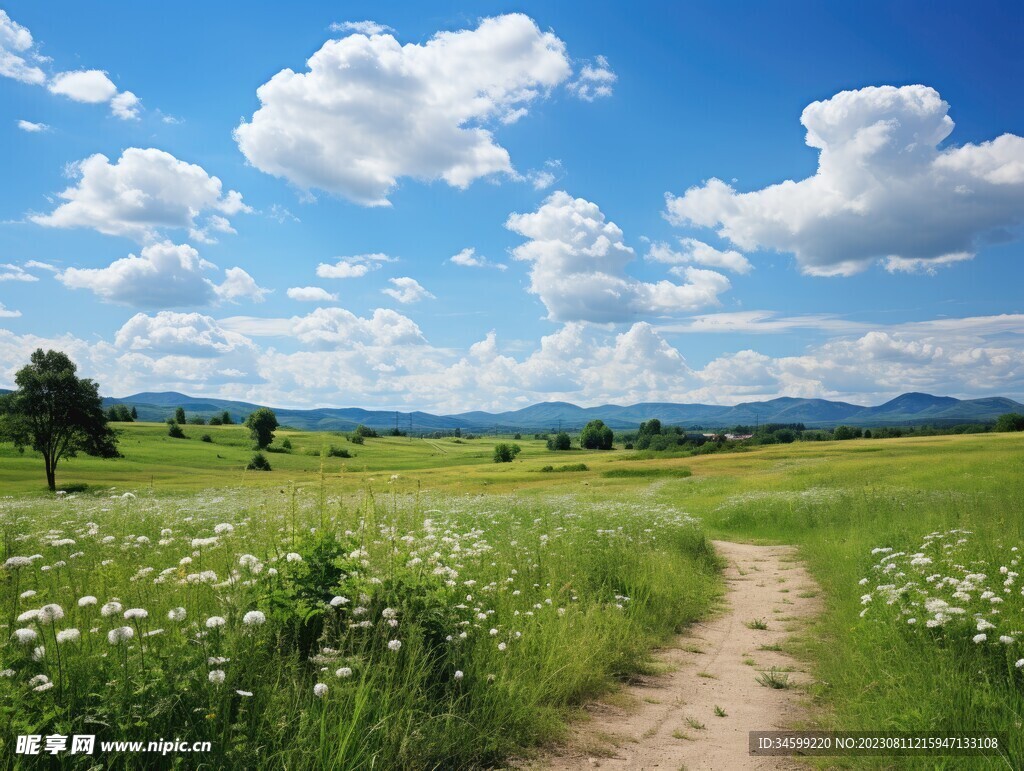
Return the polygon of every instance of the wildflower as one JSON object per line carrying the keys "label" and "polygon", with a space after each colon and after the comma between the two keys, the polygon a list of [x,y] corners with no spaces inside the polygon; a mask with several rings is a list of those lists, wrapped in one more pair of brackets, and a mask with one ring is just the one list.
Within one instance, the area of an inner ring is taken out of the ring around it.
{"label": "wildflower", "polygon": [[390,608],[385,608],[381,614],[384,619],[393,619],[397,618],[398,612],[397,610]]}
{"label": "wildflower", "polygon": [[987,640],[987,635],[983,633],[975,635],[972,639],[974,643],[979,644]]}
{"label": "wildflower", "polygon": [[123,617],[128,620],[139,619],[144,619],[148,617],[148,611],[140,608],[135,608],[124,611]]}
{"label": "wildflower", "polygon": [[243,624],[250,626],[258,626],[264,624],[266,620],[265,614],[257,610],[246,612],[243,618]]}
{"label": "wildflower", "polygon": [[460,681],[463,679],[464,675],[463,671],[459,670],[456,670],[454,674],[454,678],[456,681]]}
{"label": "wildflower", "polygon": [[27,628],[22,628],[14,630],[12,637],[16,639],[18,643],[25,645],[31,644],[33,642],[37,639],[37,633],[35,629]]}
{"label": "wildflower", "polygon": [[4,564],[4,568],[8,570],[13,570],[32,566],[32,559],[28,557],[14,556],[7,559]]}
{"label": "wildflower", "polygon": [[226,620],[222,617],[216,616],[212,616],[207,619],[205,623],[206,627],[211,629],[215,628],[222,627],[226,624]]}
{"label": "wildflower", "polygon": [[236,694],[237,694],[243,697],[252,697],[253,693],[248,691],[238,690],[236,690]]}
{"label": "wildflower", "polygon": [[333,607],[338,607],[349,603],[351,601],[347,598],[342,596],[336,596],[331,599],[330,604]]}
{"label": "wildflower", "polygon": [[36,595],[38,593],[34,590],[26,590],[20,594],[20,599],[28,599]]}
{"label": "wildflower", "polygon": [[84,596],[78,600],[78,606],[83,608],[89,606],[95,605],[99,602],[95,596],[88,595]]}
{"label": "wildflower", "polygon": [[77,641],[80,637],[80,631],[76,628],[71,628],[62,630],[56,634],[56,639],[58,643],[63,643]]}
{"label": "wildflower", "polygon": [[319,698],[323,698],[328,691],[328,686],[323,683],[317,683],[314,687],[313,691],[315,696]]}
{"label": "wildflower", "polygon": [[53,623],[64,618],[64,611],[58,604],[49,604],[42,607],[39,612],[38,620],[42,623]]}
{"label": "wildflower", "polygon": [[134,637],[134,629],[128,626],[124,626],[112,629],[108,633],[107,637],[109,645],[118,645],[123,642],[130,640]]}
{"label": "wildflower", "polygon": [[177,622],[183,621],[186,617],[186,609],[182,607],[178,607],[168,611],[167,616],[169,620]]}
{"label": "wildflower", "polygon": [[101,607],[101,616],[107,617],[121,612],[123,608],[120,602],[112,601],[105,604]]}
{"label": "wildflower", "polygon": [[161,627],[147,632],[143,634],[143,637],[151,637],[159,635],[164,633],[164,631]]}
{"label": "wildflower", "polygon": [[51,682],[47,682],[35,687],[33,690],[38,692],[42,692],[50,689],[54,687],[54,684]]}
{"label": "wildflower", "polygon": [[230,534],[234,529],[233,525],[226,523],[220,523],[214,527],[214,532],[219,535],[224,534]]}
{"label": "wildflower", "polygon": [[32,657],[34,661],[41,661],[45,658],[46,650],[45,646],[37,646],[32,653]]}
{"label": "wildflower", "polygon": [[498,644],[498,649],[499,651],[503,652],[505,651],[507,647],[506,643],[502,642]]}
{"label": "wildflower", "polygon": [[214,546],[218,544],[218,537],[211,537],[209,538],[195,538],[191,540],[191,548],[197,549],[209,546]]}
{"label": "wildflower", "polygon": [[297,553],[292,552],[285,555],[286,561],[291,562],[302,562],[303,560],[302,556]]}
{"label": "wildflower", "polygon": [[44,683],[49,682],[48,676],[43,674],[37,674],[31,678],[28,682],[28,686],[35,686]]}
{"label": "wildflower", "polygon": [[388,649],[396,652],[400,650],[402,646],[402,642],[399,640],[390,640],[387,645]]}
{"label": "wildflower", "polygon": [[17,617],[17,621],[21,623],[27,623],[35,620],[39,617],[40,611],[37,609],[32,609],[22,613]]}
{"label": "wildflower", "polygon": [[337,678],[347,678],[352,676],[353,672],[352,668],[346,667],[342,667],[337,669],[335,673]]}
{"label": "wildflower", "polygon": [[217,684],[222,684],[225,680],[226,675],[224,671],[219,669],[215,669],[210,671],[208,675],[208,679],[210,683]]}
{"label": "wildflower", "polygon": [[1019,669],[1024,668],[1024,658],[1020,659],[1015,662],[1015,667]]}
{"label": "wildflower", "polygon": [[495,636],[498,634],[498,630],[496,628],[492,628],[488,631],[491,636]]}
{"label": "wildflower", "polygon": [[1008,645],[1014,643],[1014,638],[1010,636],[1006,635],[999,636],[999,642]]}

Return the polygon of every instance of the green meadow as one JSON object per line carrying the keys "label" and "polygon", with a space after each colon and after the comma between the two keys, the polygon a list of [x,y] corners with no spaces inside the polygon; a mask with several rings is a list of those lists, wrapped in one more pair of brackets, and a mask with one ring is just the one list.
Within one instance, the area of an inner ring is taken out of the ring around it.
{"label": "green meadow", "polygon": [[[713,610],[720,588],[710,538],[796,545],[820,586],[824,612],[790,647],[813,672],[811,727],[853,730],[996,732],[1009,742],[1007,758],[898,759],[900,767],[1021,767],[1024,757],[1020,728],[1024,707],[1024,601],[1017,547],[1024,548],[1024,433],[798,443],[692,457],[652,457],[625,450],[549,452],[540,440],[516,439],[523,451],[513,463],[493,464],[494,437],[428,440],[389,436],[354,445],[339,434],[278,431],[275,446],[288,437],[292,451],[267,453],[272,472],[245,471],[252,447],[244,427],[184,426],[188,440],[171,439],[164,424],[123,424],[120,459],[77,458],[60,464],[57,485],[73,492],[62,501],[46,493],[39,457],[0,445],[2,558],[38,553],[51,569],[19,568],[0,572],[0,615],[10,630],[26,624],[48,648],[41,660],[17,642],[6,642],[0,666],[16,673],[0,680],[0,718],[16,726],[73,731],[83,716],[116,731],[209,738],[223,761],[250,767],[372,768],[399,759],[405,767],[474,767],[492,765],[559,736],[574,709],[648,666],[644,652]],[[127,642],[107,644],[116,618],[76,604],[83,594],[148,611]],[[45,603],[59,603],[66,617],[59,622],[14,620]],[[893,758],[831,759],[829,764],[891,767]],[[73,623],[83,640],[58,645],[56,632]],[[242,621],[254,609],[266,617],[256,629]],[[169,610],[187,608],[186,621],[168,622]],[[28,686],[38,674],[61,687]],[[239,738],[255,734],[265,739],[257,749]],[[331,445],[354,457],[328,457]]]}

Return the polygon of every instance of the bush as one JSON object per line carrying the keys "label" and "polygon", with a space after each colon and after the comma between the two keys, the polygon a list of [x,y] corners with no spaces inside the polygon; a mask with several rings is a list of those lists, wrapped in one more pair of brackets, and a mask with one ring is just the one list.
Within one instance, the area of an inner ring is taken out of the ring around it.
{"label": "bush", "polygon": [[353,457],[347,449],[335,447],[334,445],[330,445],[326,450],[326,454],[328,457],[349,458]]}
{"label": "bush", "polygon": [[363,435],[357,433],[349,436],[349,441],[354,444],[363,445],[365,441],[365,439]]}
{"label": "bush", "polygon": [[996,422],[994,429],[997,432],[1015,432],[1024,431],[1024,415],[1017,413],[1008,413],[999,417]]}
{"label": "bush", "polygon": [[571,439],[568,433],[564,432],[559,432],[556,436],[547,440],[547,448],[552,451],[563,451],[571,449]]}
{"label": "bush", "polygon": [[589,467],[584,463],[576,463],[574,464],[567,464],[557,467],[550,465],[546,465],[539,470],[542,472],[581,472],[588,471]]}
{"label": "bush", "polygon": [[212,439],[211,435],[207,434],[203,434],[201,437],[201,441],[207,443],[212,443]]}
{"label": "bush", "polygon": [[521,440],[522,438],[522,434],[517,432],[516,434],[515,432],[513,439],[517,441]]}
{"label": "bush", "polygon": [[205,419],[201,416],[195,415],[188,419],[188,423],[192,425],[205,425],[206,423]]}
{"label": "bush", "polygon": [[377,431],[364,425],[360,424],[355,430],[354,435],[364,438],[376,438],[380,436]]}
{"label": "bush", "polygon": [[289,438],[286,438],[282,441],[281,446],[282,448],[289,451],[293,449],[293,446]]}
{"label": "bush", "polygon": [[208,420],[208,425],[214,426],[218,426],[223,424],[223,419],[219,416],[213,416]]}
{"label": "bush", "polygon": [[271,471],[271,467],[269,462],[261,452],[256,452],[252,457],[246,468],[247,470],[260,471]]}
{"label": "bush", "polygon": [[607,450],[612,449],[614,435],[611,429],[604,424],[602,420],[593,420],[586,425],[581,433],[580,440],[581,446],[586,449],[594,449]]}
{"label": "bush", "polygon": [[495,463],[508,463],[513,461],[516,456],[520,453],[521,449],[517,444],[499,443],[494,448],[493,459]]}
{"label": "bush", "polygon": [[168,436],[172,438],[181,439],[185,439],[187,438],[180,426],[180,424],[173,420],[168,420]]}

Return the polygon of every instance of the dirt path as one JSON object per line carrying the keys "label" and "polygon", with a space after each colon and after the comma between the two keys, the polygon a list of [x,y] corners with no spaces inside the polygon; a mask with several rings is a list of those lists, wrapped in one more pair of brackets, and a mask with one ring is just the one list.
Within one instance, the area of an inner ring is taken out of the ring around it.
{"label": "dirt path", "polygon": [[[670,673],[628,687],[605,703],[589,706],[590,719],[580,725],[562,752],[532,766],[538,769],[576,769],[594,767],[614,769],[711,769],[790,768],[793,764],[785,758],[753,758],[748,755],[747,731],[790,727],[805,711],[803,691],[798,687],[773,689],[759,684],[756,679],[764,669],[793,669],[782,676],[797,687],[810,681],[798,662],[781,650],[773,650],[804,625],[818,610],[817,587],[796,557],[793,548],[715,542],[715,547],[728,564],[725,569],[726,593],[722,612],[677,638],[676,645],[657,654]],[[750,628],[763,618],[768,629]]]}

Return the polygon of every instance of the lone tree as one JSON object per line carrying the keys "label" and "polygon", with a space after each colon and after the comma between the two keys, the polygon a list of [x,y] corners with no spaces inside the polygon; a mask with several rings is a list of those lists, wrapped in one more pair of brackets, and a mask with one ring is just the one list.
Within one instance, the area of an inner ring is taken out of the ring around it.
{"label": "lone tree", "polygon": [[586,449],[595,449],[608,450],[612,448],[613,442],[613,431],[599,419],[588,422],[581,433],[580,438],[581,446]]}
{"label": "lone tree", "polygon": [[547,442],[547,449],[554,451],[563,451],[571,449],[571,438],[567,432],[559,432],[556,436],[548,439]]}
{"label": "lone tree", "polygon": [[175,416],[174,421],[180,425],[186,424],[186,414],[184,408],[179,406],[175,411]]}
{"label": "lone tree", "polygon": [[249,415],[245,422],[246,427],[250,429],[251,436],[258,450],[264,449],[272,443],[274,436],[273,432],[279,425],[275,413],[268,408],[262,406]]}
{"label": "lone tree", "polygon": [[55,473],[58,462],[64,458],[75,457],[78,452],[100,457],[119,457],[116,445],[116,433],[109,427],[98,392],[98,386],[92,379],[81,379],[76,376],[77,367],[65,353],[58,351],[37,349],[31,356],[30,363],[15,374],[16,391],[0,399],[0,438],[14,443],[19,449],[28,446],[43,455],[48,488],[52,491],[56,490]]}

